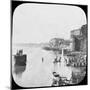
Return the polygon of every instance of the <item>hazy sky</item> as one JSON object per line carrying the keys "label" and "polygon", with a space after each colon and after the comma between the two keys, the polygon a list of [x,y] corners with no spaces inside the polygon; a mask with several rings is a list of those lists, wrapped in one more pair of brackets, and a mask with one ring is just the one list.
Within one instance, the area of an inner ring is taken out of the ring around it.
{"label": "hazy sky", "polygon": [[80,28],[82,26],[80,25],[86,24],[86,17],[84,12],[81,8],[74,6],[63,5],[47,4],[33,4],[29,3],[27,4],[23,4],[17,7],[15,10],[13,18],[13,43],[35,43],[48,42],[51,38],[55,38],[55,37],[59,38],[70,39],[70,31],[76,29]]}

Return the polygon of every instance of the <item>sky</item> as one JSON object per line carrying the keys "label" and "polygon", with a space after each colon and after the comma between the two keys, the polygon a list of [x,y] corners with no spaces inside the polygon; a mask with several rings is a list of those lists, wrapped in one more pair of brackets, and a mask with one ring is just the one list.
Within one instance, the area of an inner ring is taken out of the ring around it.
{"label": "sky", "polygon": [[70,39],[70,31],[75,29],[79,29],[82,25],[86,24],[86,17],[84,11],[80,8],[76,6],[64,5],[47,4],[40,4],[28,3],[26,4],[22,4],[17,7],[14,12],[13,17],[13,36],[12,40],[14,40],[11,42],[16,43],[43,43],[48,42],[51,40],[49,39],[55,38],[59,38]]}

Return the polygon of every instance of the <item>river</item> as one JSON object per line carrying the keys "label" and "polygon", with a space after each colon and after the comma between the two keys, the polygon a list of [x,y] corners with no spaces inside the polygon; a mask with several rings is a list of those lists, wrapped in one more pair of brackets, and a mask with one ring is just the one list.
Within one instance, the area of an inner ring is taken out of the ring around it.
{"label": "river", "polygon": [[[23,49],[23,53],[27,55],[26,70],[20,75],[15,75],[15,73],[13,73],[13,71],[12,72],[14,80],[19,86],[26,87],[40,87],[51,86],[52,84],[53,77],[52,72],[53,72],[55,68],[53,62],[55,58],[55,56],[53,52],[51,51],[47,51],[43,49],[40,47],[23,46],[21,46],[23,45],[19,46],[21,45],[17,46],[13,46],[12,53],[12,70],[15,70],[14,69],[14,62],[15,64],[14,60],[13,55],[15,55],[17,51],[18,50]],[[66,77],[70,79],[71,77],[72,70],[75,70],[71,67],[64,66],[63,63],[60,67],[60,65],[58,66],[57,64],[56,68],[57,72],[62,76]],[[42,59],[43,57],[43,61],[42,63]]]}

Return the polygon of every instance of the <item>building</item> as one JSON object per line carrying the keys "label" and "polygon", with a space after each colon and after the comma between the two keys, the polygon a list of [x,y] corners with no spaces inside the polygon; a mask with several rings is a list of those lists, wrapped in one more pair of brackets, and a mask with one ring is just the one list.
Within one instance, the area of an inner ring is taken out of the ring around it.
{"label": "building", "polygon": [[69,40],[65,40],[60,38],[54,38],[52,39],[51,39],[49,43],[52,48],[58,48],[56,49],[66,48],[71,49],[70,44],[73,42]]}
{"label": "building", "polygon": [[72,44],[72,49],[73,51],[77,51],[86,52],[87,48],[87,25],[82,25],[84,26],[80,26],[82,27],[76,30],[72,30],[71,32]]}

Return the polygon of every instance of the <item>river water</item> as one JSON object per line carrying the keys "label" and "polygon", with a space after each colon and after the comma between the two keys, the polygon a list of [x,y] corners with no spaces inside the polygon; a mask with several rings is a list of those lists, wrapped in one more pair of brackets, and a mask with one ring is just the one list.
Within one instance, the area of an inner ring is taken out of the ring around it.
{"label": "river water", "polygon": [[[14,46],[12,49],[12,55],[14,55],[16,54],[17,50],[23,49],[23,53],[27,55],[27,57],[26,70],[19,76],[20,75],[15,75],[13,72],[13,71],[12,72],[14,80],[19,86],[26,87],[36,87],[51,86],[52,84],[53,77],[52,73],[56,67],[57,72],[61,75],[61,76],[66,77],[69,79],[71,78],[72,69],[73,68],[62,65],[60,66],[61,65],[57,65],[55,68],[53,62],[55,58],[55,56],[53,52],[51,51],[47,51],[43,49],[40,47],[23,46]],[[15,70],[14,69],[14,62],[15,64],[13,56],[12,57],[12,70]],[[43,57],[43,61],[42,63],[42,59]]]}
{"label": "river water", "polygon": [[[21,77],[16,76],[18,75],[13,74],[13,77],[15,81],[19,86],[28,87],[34,87],[45,86],[49,86],[51,85],[53,76],[52,77],[53,67],[53,60],[55,56],[54,56],[53,52],[46,51],[40,48],[41,47],[36,47],[22,46],[18,46],[16,47],[17,46],[13,47],[12,52],[13,55],[15,55],[17,51],[18,50],[23,49],[23,53],[27,55],[27,59],[26,70],[22,73]],[[12,67],[13,69],[11,70],[14,70],[14,62],[15,64],[13,57],[12,59]],[[42,63],[42,56],[44,60]]]}

